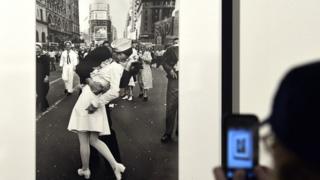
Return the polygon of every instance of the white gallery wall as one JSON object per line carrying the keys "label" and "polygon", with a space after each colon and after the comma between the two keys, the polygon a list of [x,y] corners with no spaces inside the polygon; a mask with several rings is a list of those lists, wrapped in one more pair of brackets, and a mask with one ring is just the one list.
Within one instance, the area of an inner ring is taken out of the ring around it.
{"label": "white gallery wall", "polygon": [[[240,99],[240,112],[245,113],[254,113],[258,115],[260,119],[265,119],[269,115],[274,93],[278,86],[278,83],[287,71],[294,66],[315,60],[320,57],[320,0],[314,0],[294,1],[292,0],[242,0],[240,4]],[[264,152],[262,154],[262,162],[266,164],[270,163]]]}
{"label": "white gallery wall", "polygon": [[180,71],[179,98],[180,120],[179,129],[179,180],[208,180],[213,179],[212,171],[213,167],[220,164],[220,131],[221,123],[220,119],[221,89],[221,7],[221,0],[199,0],[195,1],[180,1],[180,63],[181,67]]}
{"label": "white gallery wall", "polygon": [[[199,0],[195,1],[180,1],[180,68],[180,92],[179,155],[179,180],[208,180],[213,179],[212,168],[220,164],[220,117],[221,61],[221,0]],[[0,46],[0,79],[3,85],[0,91],[0,106],[2,110],[0,114],[0,168],[0,180],[34,180],[36,175],[35,152],[36,143],[35,138],[35,101],[35,63],[34,59],[35,55],[34,43],[35,39],[35,1],[31,3],[23,0],[4,1],[0,9],[0,17],[3,27],[0,31],[0,38],[3,42]],[[15,13],[10,12],[12,9],[6,7],[15,7]]]}

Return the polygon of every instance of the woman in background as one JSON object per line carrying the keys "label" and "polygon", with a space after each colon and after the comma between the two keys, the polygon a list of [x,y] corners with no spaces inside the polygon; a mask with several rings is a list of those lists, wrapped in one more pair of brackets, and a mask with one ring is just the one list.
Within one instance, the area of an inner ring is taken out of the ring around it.
{"label": "woman in background", "polygon": [[143,69],[140,70],[138,77],[138,81],[140,88],[140,92],[139,97],[142,98],[142,96],[144,101],[148,101],[148,91],[153,87],[153,83],[152,72],[150,67],[152,60],[151,51],[150,53],[150,48],[145,48],[147,47],[143,46],[141,48],[141,53],[139,54],[140,60],[142,63]]}

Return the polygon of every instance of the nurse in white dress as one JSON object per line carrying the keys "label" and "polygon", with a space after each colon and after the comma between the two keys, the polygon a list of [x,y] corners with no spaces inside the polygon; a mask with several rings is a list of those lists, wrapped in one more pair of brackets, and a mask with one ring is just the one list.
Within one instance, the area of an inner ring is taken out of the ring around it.
{"label": "nurse in white dress", "polygon": [[109,59],[102,63],[101,67],[91,73],[91,77],[87,79],[87,85],[85,85],[80,96],[77,101],[73,109],[67,130],[78,133],[80,145],[80,152],[82,164],[82,168],[78,170],[78,174],[88,179],[90,178],[89,160],[90,152],[90,145],[97,149],[108,161],[113,169],[117,180],[121,180],[121,173],[125,170],[124,166],[116,161],[107,145],[97,137],[100,135],[106,135],[110,134],[110,130],[104,105],[119,97],[120,86],[120,81],[124,68],[119,62],[124,58],[127,59],[127,55],[121,52],[131,49],[131,41],[126,39],[119,39],[112,43],[116,54],[117,59],[113,60]]}
{"label": "nurse in white dress", "polygon": [[140,88],[140,92],[139,97],[143,97],[144,102],[145,101],[148,101],[148,92],[153,86],[153,82],[152,73],[150,65],[152,61],[152,57],[150,51],[146,47],[142,47],[143,49],[142,53],[140,54],[140,58],[142,61],[143,69],[141,69],[138,76],[138,80]]}
{"label": "nurse in white dress", "polygon": [[65,45],[66,50],[62,52],[60,60],[60,67],[62,67],[62,80],[64,81],[65,85],[65,94],[66,92],[69,96],[73,91],[73,81],[74,73],[76,66],[78,63],[78,56],[71,48],[72,44],[71,41],[67,41],[66,40]]}
{"label": "nurse in white dress", "polygon": [[[125,89],[125,95],[122,99],[130,101],[134,100],[133,99],[133,89],[135,86],[135,82],[133,77],[131,77],[128,85]],[[130,57],[129,56],[128,61],[126,65],[125,66],[126,71],[129,71],[131,64],[137,61],[138,61],[139,57],[138,53],[136,49],[132,48],[132,53]]]}

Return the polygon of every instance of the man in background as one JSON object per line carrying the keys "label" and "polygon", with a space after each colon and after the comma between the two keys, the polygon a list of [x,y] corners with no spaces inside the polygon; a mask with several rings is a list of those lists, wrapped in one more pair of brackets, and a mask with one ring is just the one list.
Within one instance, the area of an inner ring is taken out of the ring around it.
{"label": "man in background", "polygon": [[48,52],[50,59],[50,70],[52,71],[56,71],[55,63],[56,61],[55,57],[56,53],[53,49],[50,49],[49,54]]}
{"label": "man in background", "polygon": [[71,41],[67,41],[64,43],[65,47],[65,51],[62,52],[60,60],[60,67],[62,67],[62,80],[64,81],[65,85],[65,94],[70,95],[72,94],[73,90],[73,82],[74,72],[78,63],[78,55],[70,48],[72,48],[72,44]]}
{"label": "man in background", "polygon": [[172,134],[174,130],[174,127],[175,123],[177,124],[176,129],[176,135],[178,135],[178,91],[179,93],[178,84],[178,75],[179,69],[178,65],[179,59],[179,49],[178,38],[174,39],[175,44],[167,49],[163,56],[163,64],[162,62],[163,67],[167,74],[168,82],[167,86],[166,109],[166,121],[165,132],[161,139],[161,142],[166,143],[170,141],[172,137]]}
{"label": "man in background", "polygon": [[49,83],[50,63],[50,59],[47,55],[43,54],[42,47],[43,46],[39,43],[37,43],[36,46],[36,94],[37,96],[36,100],[37,108],[42,112],[43,112],[50,106],[46,97],[48,93],[49,89]]}

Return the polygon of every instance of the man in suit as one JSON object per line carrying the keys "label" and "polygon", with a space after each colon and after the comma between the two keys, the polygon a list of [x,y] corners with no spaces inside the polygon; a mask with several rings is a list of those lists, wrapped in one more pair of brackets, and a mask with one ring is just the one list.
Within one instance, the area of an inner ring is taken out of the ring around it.
{"label": "man in suit", "polygon": [[38,43],[36,45],[36,89],[37,99],[36,97],[37,108],[39,108],[41,112],[45,111],[49,106],[48,101],[46,97],[48,93],[49,89],[49,83],[50,63],[50,59],[48,55],[43,54],[42,49],[42,45]]}
{"label": "man in suit", "polygon": [[167,90],[166,105],[167,103],[166,110],[166,121],[165,132],[161,139],[161,143],[166,143],[170,141],[172,138],[172,134],[174,130],[175,121],[176,123],[177,121],[176,134],[177,136],[178,134],[178,81],[178,75],[179,69],[178,65],[179,59],[179,49],[178,38],[174,39],[174,45],[168,48],[166,52],[164,53],[163,58],[163,67],[167,74],[168,81]]}

